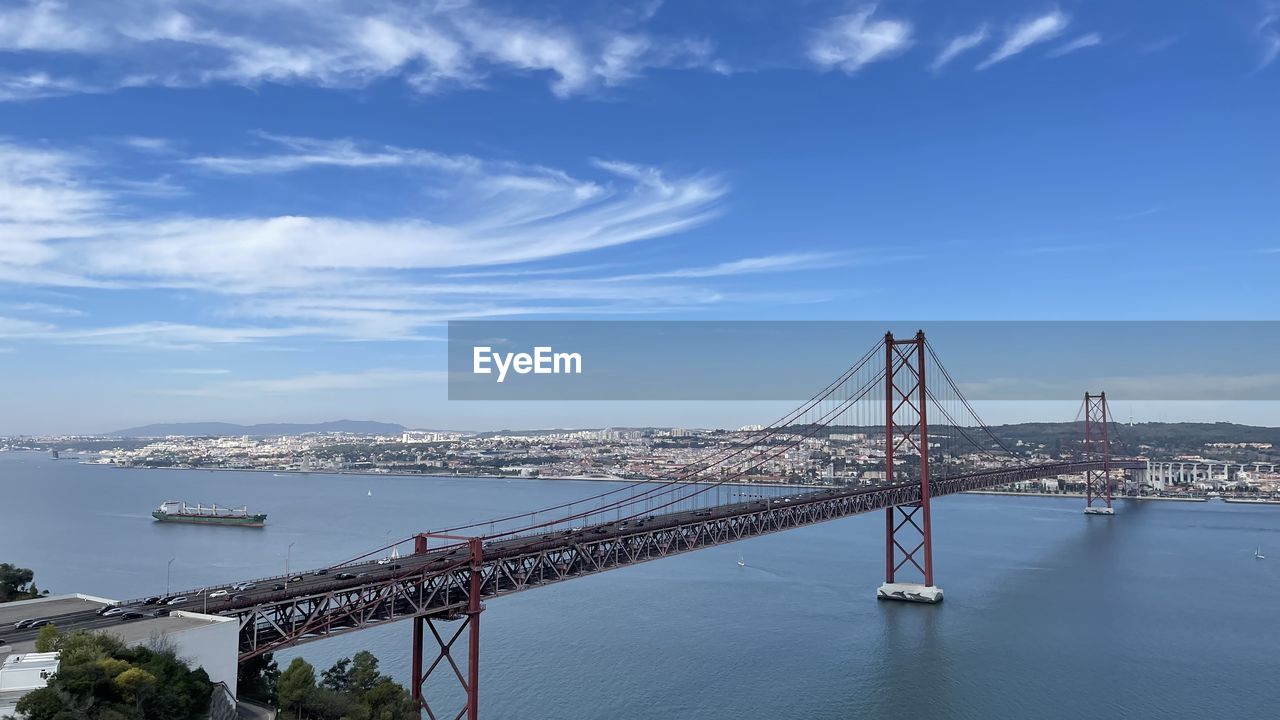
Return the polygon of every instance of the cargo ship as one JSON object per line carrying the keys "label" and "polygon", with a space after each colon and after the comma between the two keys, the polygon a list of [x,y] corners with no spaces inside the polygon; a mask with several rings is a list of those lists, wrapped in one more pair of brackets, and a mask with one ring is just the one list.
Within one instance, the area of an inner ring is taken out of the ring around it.
{"label": "cargo ship", "polygon": [[267,514],[252,514],[248,512],[247,506],[239,508],[227,508],[214,505],[207,507],[200,504],[192,506],[180,501],[165,501],[151,515],[160,522],[166,522],[253,527],[263,528]]}

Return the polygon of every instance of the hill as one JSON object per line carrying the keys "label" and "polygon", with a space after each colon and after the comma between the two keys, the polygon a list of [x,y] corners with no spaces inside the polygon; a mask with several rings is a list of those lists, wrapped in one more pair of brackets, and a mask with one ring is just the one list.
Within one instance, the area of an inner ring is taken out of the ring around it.
{"label": "hill", "polygon": [[346,433],[372,435],[393,435],[402,433],[406,428],[398,424],[370,421],[339,420],[319,423],[272,423],[245,425],[217,422],[161,423],[125,429],[103,434],[118,437],[148,437],[183,436],[203,437],[216,436],[256,436],[260,437],[317,433]]}

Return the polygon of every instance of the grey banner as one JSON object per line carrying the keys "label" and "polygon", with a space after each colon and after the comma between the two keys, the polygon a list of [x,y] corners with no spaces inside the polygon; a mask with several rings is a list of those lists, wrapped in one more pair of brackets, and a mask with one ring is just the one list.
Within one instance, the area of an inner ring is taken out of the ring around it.
{"label": "grey banner", "polygon": [[1133,322],[1041,321],[458,321],[448,324],[449,399],[454,400],[797,400],[809,397],[858,360],[890,331],[903,338],[922,330],[944,366],[970,400],[1076,400],[1086,391],[1105,390],[1111,398],[1134,400],[1280,400],[1280,321],[1151,321]]}

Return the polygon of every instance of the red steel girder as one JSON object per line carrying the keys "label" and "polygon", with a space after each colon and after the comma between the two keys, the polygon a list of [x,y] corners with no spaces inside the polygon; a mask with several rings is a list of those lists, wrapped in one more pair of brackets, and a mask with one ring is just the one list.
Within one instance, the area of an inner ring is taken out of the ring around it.
{"label": "red steel girder", "polygon": [[1108,435],[1109,415],[1105,392],[1094,394],[1086,392],[1084,396],[1084,457],[1085,461],[1101,459],[1102,465],[1100,470],[1091,469],[1085,471],[1086,491],[1086,509],[1094,507],[1096,502],[1099,507],[1112,508],[1111,455]]}
{"label": "red steel girder", "polygon": [[[427,539],[432,538],[465,541],[472,555],[467,582],[467,607],[460,615],[442,618],[420,615],[413,617],[412,678],[411,694],[430,720],[441,720],[446,715],[437,715],[425,695],[424,686],[437,670],[444,672],[446,667],[460,686],[465,699],[462,707],[451,720],[478,720],[479,680],[480,614],[484,608],[481,598],[484,581],[484,543],[482,538],[423,533],[415,536],[415,555],[427,552]],[[437,646],[437,656],[430,666],[423,670],[424,626],[429,628]],[[468,670],[464,675],[453,655],[453,647],[465,631],[468,636],[466,657]],[[436,626],[438,622],[456,619],[460,617],[464,620],[446,641]]]}
{"label": "red steel girder", "polygon": [[890,332],[885,335],[886,366],[885,379],[886,419],[885,452],[885,482],[893,482],[897,479],[895,461],[899,454],[915,453],[919,458],[919,494],[914,502],[886,508],[886,546],[885,569],[886,583],[895,583],[899,571],[908,564],[917,570],[925,586],[934,586],[933,579],[926,380],[925,365],[925,336],[921,329],[911,340],[896,340]]}

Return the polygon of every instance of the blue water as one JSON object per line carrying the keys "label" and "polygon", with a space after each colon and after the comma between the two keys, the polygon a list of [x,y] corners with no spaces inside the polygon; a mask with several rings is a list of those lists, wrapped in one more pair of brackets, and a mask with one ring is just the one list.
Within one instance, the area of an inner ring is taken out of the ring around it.
{"label": "blue water", "polygon": [[[935,502],[935,568],[947,601],[936,607],[874,601],[883,568],[883,516],[866,515],[614,571],[492,601],[482,617],[482,716],[488,719],[851,718],[1274,718],[1280,705],[1280,508],[1212,503],[1120,502],[1114,518],[1083,516],[1079,499],[955,496]],[[326,565],[422,530],[600,493],[599,482],[314,475],[164,470],[124,470],[83,465],[34,453],[0,453],[0,560],[34,568],[41,588],[127,598],[164,589],[169,558],[174,589],[282,572],[289,542],[294,569]],[[300,646],[278,658],[301,654],[321,667],[365,647],[381,658],[384,669],[403,681],[409,676],[409,624],[402,623]],[[155,504],[170,499],[248,505],[271,516],[263,530],[157,524],[148,515]],[[1254,560],[1258,544],[1275,559]]]}

